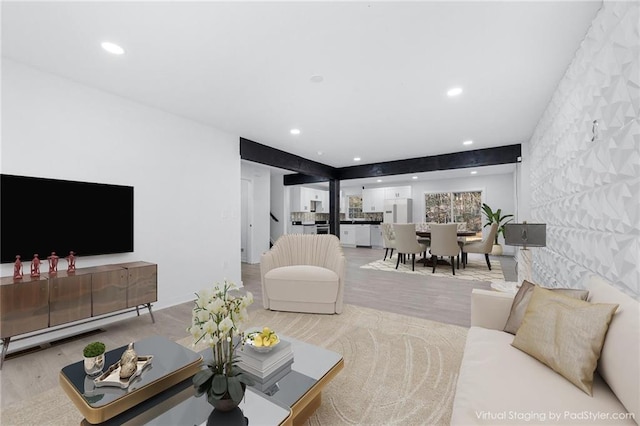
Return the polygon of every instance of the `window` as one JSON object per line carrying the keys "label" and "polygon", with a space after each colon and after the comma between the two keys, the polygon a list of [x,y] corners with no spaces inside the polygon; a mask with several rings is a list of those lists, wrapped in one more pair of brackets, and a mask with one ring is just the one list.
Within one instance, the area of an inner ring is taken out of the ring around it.
{"label": "window", "polygon": [[362,196],[350,195],[352,196],[348,196],[348,218],[365,218],[362,210]]}
{"label": "window", "polygon": [[462,222],[466,223],[466,229],[477,232],[482,230],[482,209],[481,192],[458,192],[425,194],[425,222],[432,222],[445,223],[454,222]]}

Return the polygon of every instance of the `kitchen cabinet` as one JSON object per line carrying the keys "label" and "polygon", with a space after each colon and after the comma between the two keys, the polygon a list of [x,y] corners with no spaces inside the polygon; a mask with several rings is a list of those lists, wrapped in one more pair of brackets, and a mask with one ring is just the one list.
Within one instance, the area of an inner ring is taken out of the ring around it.
{"label": "kitchen cabinet", "polygon": [[311,205],[311,195],[310,193],[311,189],[306,187],[295,186],[290,188],[290,204],[291,212],[309,212]]}
{"label": "kitchen cabinet", "polygon": [[411,193],[411,186],[401,186],[397,187],[390,187],[384,188],[385,190],[384,199],[391,199],[408,198],[412,198]]}
{"label": "kitchen cabinet", "polygon": [[363,212],[367,213],[378,212],[382,212],[384,208],[384,201],[386,192],[386,188],[370,188],[368,189],[363,189],[362,196]]}
{"label": "kitchen cabinet", "polygon": [[291,212],[309,212],[314,211],[315,206],[315,212],[329,212],[329,195],[327,191],[300,186],[295,186],[290,188],[290,208]]}
{"label": "kitchen cabinet", "polygon": [[316,203],[316,212],[323,213],[329,213],[329,191],[321,190],[313,190],[312,194],[313,196],[312,200],[320,203]]}
{"label": "kitchen cabinet", "polygon": [[355,225],[356,229],[356,246],[361,247],[371,247],[370,230],[370,225]]}
{"label": "kitchen cabinet", "polygon": [[383,246],[382,226],[380,225],[370,225],[370,243],[371,247],[378,248],[382,248]]}
{"label": "kitchen cabinet", "polygon": [[302,225],[292,225],[291,228],[291,234],[303,234],[304,232],[304,226]]}
{"label": "kitchen cabinet", "polygon": [[356,225],[340,225],[340,238],[342,246],[347,246],[356,247]]}

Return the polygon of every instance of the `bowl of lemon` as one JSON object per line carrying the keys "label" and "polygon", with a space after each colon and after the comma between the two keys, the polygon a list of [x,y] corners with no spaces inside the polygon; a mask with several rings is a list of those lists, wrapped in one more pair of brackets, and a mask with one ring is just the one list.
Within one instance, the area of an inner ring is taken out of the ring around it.
{"label": "bowl of lemon", "polygon": [[263,327],[262,331],[253,331],[248,333],[245,342],[247,344],[253,349],[257,351],[262,353],[271,351],[280,341],[280,340],[276,333],[268,327]]}

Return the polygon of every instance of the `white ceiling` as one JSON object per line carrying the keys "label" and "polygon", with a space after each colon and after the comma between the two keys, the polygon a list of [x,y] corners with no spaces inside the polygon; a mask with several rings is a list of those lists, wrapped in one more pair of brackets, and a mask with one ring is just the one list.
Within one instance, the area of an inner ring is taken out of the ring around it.
{"label": "white ceiling", "polygon": [[[211,2],[92,2],[2,2],[2,56],[223,130],[242,137],[336,167],[353,166],[353,156],[361,156],[362,164],[527,142],[602,2],[598,1],[405,2]],[[114,56],[103,51],[99,44],[107,39],[124,47],[126,55]],[[463,95],[449,99],[445,91],[454,86],[464,87]],[[323,75],[322,83],[310,82],[311,75]],[[294,126],[302,131],[297,137],[288,132]],[[471,147],[461,146],[465,139],[475,140]]]}

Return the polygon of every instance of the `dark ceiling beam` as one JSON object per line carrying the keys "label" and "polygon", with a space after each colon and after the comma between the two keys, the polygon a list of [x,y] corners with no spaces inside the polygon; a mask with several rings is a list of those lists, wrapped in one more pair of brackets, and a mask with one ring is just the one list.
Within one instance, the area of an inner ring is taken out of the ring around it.
{"label": "dark ceiling beam", "polygon": [[297,173],[284,175],[283,180],[285,186],[322,182],[326,182],[332,179],[346,180],[353,179],[425,172],[516,163],[521,155],[521,145],[518,144],[423,157],[339,168],[336,168],[297,156],[244,138],[240,138],[240,155],[242,159],[283,169],[290,170]]}
{"label": "dark ceiling beam", "polygon": [[346,167],[338,169],[338,179],[343,180],[372,177],[377,177],[393,175],[456,169],[505,164],[516,163],[521,155],[521,144],[512,145],[431,156],[408,159]]}
{"label": "dark ceiling beam", "polygon": [[[270,147],[244,138],[240,138],[240,155],[241,159],[297,172],[310,178],[315,179],[313,182],[327,181],[335,176],[337,172],[336,168],[303,158],[293,154]],[[312,181],[305,180],[299,183],[312,183]]]}
{"label": "dark ceiling beam", "polygon": [[327,182],[332,179],[315,176],[300,174],[289,174],[283,176],[283,181],[285,186],[294,185],[316,183],[323,182]]}

